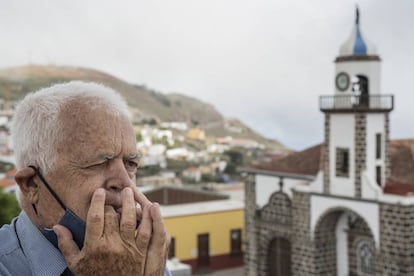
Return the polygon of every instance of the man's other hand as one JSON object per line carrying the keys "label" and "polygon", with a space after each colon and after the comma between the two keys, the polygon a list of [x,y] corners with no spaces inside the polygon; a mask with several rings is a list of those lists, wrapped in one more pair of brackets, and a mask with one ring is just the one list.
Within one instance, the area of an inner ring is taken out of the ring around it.
{"label": "man's other hand", "polygon": [[[168,252],[169,238],[166,232],[160,212],[158,204],[153,204],[137,189],[125,188],[122,193],[122,214],[119,222],[118,216],[113,207],[105,204],[105,190],[97,189],[92,198],[86,221],[86,233],[84,247],[80,251],[75,243],[69,230],[61,225],[53,226],[58,237],[59,247],[67,262],[69,269],[76,275],[151,275],[158,276],[164,275],[166,257]],[[137,230],[137,214],[136,201],[141,205],[142,213],[141,221]]]}

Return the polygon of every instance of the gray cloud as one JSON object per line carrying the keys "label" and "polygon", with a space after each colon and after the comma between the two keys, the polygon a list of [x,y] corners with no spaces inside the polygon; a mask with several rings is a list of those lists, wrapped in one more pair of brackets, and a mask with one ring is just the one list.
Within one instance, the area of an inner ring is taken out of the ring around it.
{"label": "gray cloud", "polygon": [[[0,33],[2,40],[1,62],[4,67],[31,63],[85,66],[105,71],[133,83],[142,83],[164,92],[179,92],[194,96],[213,104],[226,116],[237,117],[267,136],[277,139],[291,148],[301,149],[323,141],[323,118],[318,108],[318,95],[333,93],[334,61],[341,44],[349,35],[354,21],[354,1],[303,0],[281,1],[257,0],[245,0],[103,1],[83,1],[79,0],[47,1],[3,1],[0,5]],[[414,38],[412,34],[414,1],[360,0],[362,29],[368,38],[376,44],[383,61],[383,93],[393,93],[396,97],[396,108],[391,117],[392,138],[413,137],[411,123],[413,95],[410,84],[414,62]]]}

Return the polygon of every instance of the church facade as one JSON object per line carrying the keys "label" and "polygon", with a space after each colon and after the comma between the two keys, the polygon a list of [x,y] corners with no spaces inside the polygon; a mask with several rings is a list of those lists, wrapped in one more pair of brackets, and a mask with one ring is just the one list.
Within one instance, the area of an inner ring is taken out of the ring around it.
{"label": "church facade", "polygon": [[[335,62],[335,91],[333,95],[320,96],[319,107],[324,114],[324,143],[264,165],[243,169],[246,177],[245,196],[245,230],[246,234],[245,253],[245,275],[307,275],[414,275],[414,195],[414,187],[400,169],[404,166],[413,165],[414,141],[403,141],[389,142],[390,124],[389,115],[394,107],[393,95],[382,94],[380,85],[381,60],[373,44],[368,41],[361,31],[358,10],[354,26],[350,36],[341,47]],[[411,154],[405,163],[404,154]]]}

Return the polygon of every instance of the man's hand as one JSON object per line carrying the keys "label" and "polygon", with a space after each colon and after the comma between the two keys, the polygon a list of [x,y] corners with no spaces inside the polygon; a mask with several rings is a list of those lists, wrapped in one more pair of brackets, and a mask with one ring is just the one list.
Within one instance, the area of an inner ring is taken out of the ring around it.
{"label": "man's hand", "polygon": [[[145,268],[145,275],[164,275],[166,262],[170,243],[170,237],[167,233],[163,221],[158,203],[153,204],[135,187],[134,192],[135,200],[142,206],[144,206],[144,209],[141,225],[139,226],[138,231],[137,239],[139,239],[140,231],[142,223],[144,223],[148,221],[152,222],[152,236],[148,247],[146,263]],[[149,220],[143,218],[146,216],[145,210],[148,210]],[[150,209],[145,207],[145,206],[151,205]],[[146,226],[141,229],[146,229],[149,227]],[[141,238],[145,235],[141,234]]]}
{"label": "man's hand", "polygon": [[[125,188],[122,193],[122,214],[119,222],[116,213],[112,206],[105,205],[105,190],[97,189],[93,195],[90,208],[87,215],[85,243],[81,251],[76,245],[69,230],[61,225],[54,226],[59,242],[59,247],[67,262],[69,269],[76,275],[164,275],[165,263],[169,242],[159,210],[158,204],[152,204],[137,190],[132,191],[131,188]],[[142,215],[140,224],[137,230],[137,212],[135,200],[141,205]]]}

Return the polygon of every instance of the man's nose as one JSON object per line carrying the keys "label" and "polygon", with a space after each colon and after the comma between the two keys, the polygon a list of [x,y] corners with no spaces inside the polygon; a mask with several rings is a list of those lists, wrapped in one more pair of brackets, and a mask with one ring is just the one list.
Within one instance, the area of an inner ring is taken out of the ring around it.
{"label": "man's nose", "polygon": [[119,191],[119,192],[126,187],[130,187],[133,185],[132,180],[128,172],[122,159],[116,159],[111,165],[108,169],[108,178],[106,188],[113,191]]}

